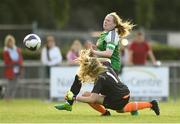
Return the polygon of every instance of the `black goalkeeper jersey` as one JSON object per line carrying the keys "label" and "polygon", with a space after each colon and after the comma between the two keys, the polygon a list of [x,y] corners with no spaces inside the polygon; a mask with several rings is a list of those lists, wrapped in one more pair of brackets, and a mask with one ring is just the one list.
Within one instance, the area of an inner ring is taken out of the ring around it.
{"label": "black goalkeeper jersey", "polygon": [[99,93],[106,96],[107,97],[111,97],[113,99],[118,99],[123,97],[124,96],[129,94],[130,92],[127,86],[121,82],[117,76],[111,68],[108,68],[107,71],[104,72],[100,74],[95,82],[94,87],[92,91],[92,93],[96,93],[100,94]]}

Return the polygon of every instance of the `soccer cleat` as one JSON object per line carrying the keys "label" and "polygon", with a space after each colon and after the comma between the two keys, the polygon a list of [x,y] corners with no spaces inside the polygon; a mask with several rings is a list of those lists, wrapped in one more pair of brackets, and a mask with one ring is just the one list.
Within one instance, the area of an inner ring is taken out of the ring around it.
{"label": "soccer cleat", "polygon": [[111,116],[111,115],[110,111],[106,110],[106,112],[100,115],[103,116]]}
{"label": "soccer cleat", "polygon": [[160,110],[158,104],[159,103],[155,100],[154,100],[150,102],[152,105],[151,109],[154,111],[157,116],[160,115]]}
{"label": "soccer cleat", "polygon": [[72,105],[71,105],[67,103],[63,103],[65,104],[61,104],[54,106],[56,109],[61,110],[72,111]]}
{"label": "soccer cleat", "polygon": [[138,116],[139,114],[137,110],[136,111],[132,111],[131,114],[133,116]]}

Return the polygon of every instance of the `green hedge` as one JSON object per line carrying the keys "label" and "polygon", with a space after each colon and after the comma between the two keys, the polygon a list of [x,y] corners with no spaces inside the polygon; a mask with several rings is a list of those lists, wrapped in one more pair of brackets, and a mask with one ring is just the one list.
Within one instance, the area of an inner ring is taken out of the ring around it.
{"label": "green hedge", "polygon": [[[40,51],[30,51],[26,49],[22,49],[23,58],[26,60],[40,60]],[[3,58],[2,57],[2,53],[3,49],[0,49],[0,57],[1,61]]]}
{"label": "green hedge", "polygon": [[30,51],[26,49],[22,49],[23,58],[26,60],[40,60],[40,50],[36,51]]}
{"label": "green hedge", "polygon": [[152,45],[152,48],[155,55],[158,60],[180,60],[180,48],[177,48],[165,45],[159,44],[156,44]]}
{"label": "green hedge", "polygon": [[[170,46],[159,44],[153,44],[152,47],[153,51],[155,55],[158,60],[180,60],[180,48],[175,48]],[[35,51],[33,52],[26,49],[22,49],[22,53],[25,60],[40,60],[40,49],[39,51]],[[65,58],[68,48],[68,46],[67,48],[66,46],[61,49],[61,50],[63,58]],[[3,50],[1,47],[0,52],[0,58],[2,61],[2,50]]]}

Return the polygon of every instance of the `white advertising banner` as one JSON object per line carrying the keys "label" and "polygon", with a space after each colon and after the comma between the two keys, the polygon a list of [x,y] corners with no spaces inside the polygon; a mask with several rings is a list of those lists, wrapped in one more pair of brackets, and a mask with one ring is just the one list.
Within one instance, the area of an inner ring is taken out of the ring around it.
{"label": "white advertising banner", "polygon": [[[156,67],[158,68],[152,67],[126,67],[124,68],[123,69],[123,73],[120,78],[124,84],[125,83],[128,86],[131,92],[131,96],[134,97],[168,97],[169,93],[169,71],[168,67]],[[51,70],[50,89],[50,97],[53,98],[60,98],[64,97],[65,93],[69,90],[74,80],[74,78],[78,68],[78,66],[73,66],[75,67],[70,66],[72,67],[52,67]],[[93,86],[92,82],[91,84],[86,84],[82,86],[81,93],[85,91],[91,91],[93,87]]]}
{"label": "white advertising banner", "polygon": [[[51,68],[50,83],[50,97],[53,98],[60,98],[64,97],[66,93],[71,87],[71,86],[73,83],[78,67],[79,66],[72,66],[68,67],[53,67]],[[83,84],[81,89],[80,94],[84,92],[85,91],[91,91],[93,87],[93,84],[91,83],[86,83],[88,84]]]}
{"label": "white advertising banner", "polygon": [[178,32],[171,32],[167,34],[167,37],[168,45],[176,47],[180,47],[180,33]]}
{"label": "white advertising banner", "polygon": [[123,67],[123,72],[124,72],[121,77],[121,80],[127,85],[130,90],[132,98],[133,97],[168,97],[169,93],[169,68],[167,67],[125,67],[124,69]]}

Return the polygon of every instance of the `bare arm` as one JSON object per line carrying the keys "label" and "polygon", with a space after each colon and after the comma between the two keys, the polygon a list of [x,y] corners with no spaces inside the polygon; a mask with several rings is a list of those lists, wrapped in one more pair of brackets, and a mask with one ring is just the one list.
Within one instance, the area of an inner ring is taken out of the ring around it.
{"label": "bare arm", "polygon": [[99,51],[92,49],[91,50],[93,54],[97,55],[97,56],[110,58],[112,56],[113,52],[113,50],[107,48],[105,51]]}
{"label": "bare arm", "polygon": [[154,55],[151,49],[150,51],[149,49],[148,54],[151,60],[154,65],[156,64],[156,60]]}
{"label": "bare arm", "polygon": [[128,50],[128,63],[129,65],[133,65],[133,51],[132,50]]}

